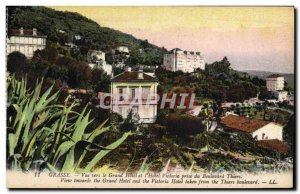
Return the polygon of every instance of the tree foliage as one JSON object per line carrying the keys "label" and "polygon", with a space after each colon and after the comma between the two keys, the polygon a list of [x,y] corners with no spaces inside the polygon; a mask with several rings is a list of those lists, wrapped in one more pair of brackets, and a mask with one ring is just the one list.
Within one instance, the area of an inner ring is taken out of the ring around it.
{"label": "tree foliage", "polygon": [[[162,55],[165,50],[150,43],[146,40],[139,40],[132,36],[110,28],[100,26],[99,24],[77,13],[57,11],[46,7],[35,6],[33,7],[27,6],[29,7],[8,7],[8,29],[18,29],[22,27],[26,29],[30,29],[34,28],[46,35],[48,40],[63,45],[66,43],[73,43],[78,46],[78,48],[74,48],[71,53],[74,58],[84,60],[85,57],[90,49],[101,50],[108,54],[114,49],[119,46],[128,46],[131,51],[131,56],[129,60],[132,64],[157,65],[162,65]],[[74,39],[75,35],[79,35],[81,39]],[[109,62],[112,62],[112,58],[108,56]],[[143,52],[139,52],[141,48]]]}
{"label": "tree foliage", "polygon": [[236,102],[241,102],[252,97],[256,97],[261,87],[265,86],[263,81],[260,80],[256,77],[252,78],[246,73],[242,73],[234,70],[230,67],[230,63],[226,57],[220,61],[218,61],[211,64],[207,64],[205,71],[199,70],[193,73],[184,73],[180,71],[176,72],[172,72],[168,71],[158,68],[156,71],[157,76],[160,81],[160,85],[162,92],[170,91],[173,87],[190,87],[195,92],[197,97],[207,98],[215,100],[218,103],[227,101]]}

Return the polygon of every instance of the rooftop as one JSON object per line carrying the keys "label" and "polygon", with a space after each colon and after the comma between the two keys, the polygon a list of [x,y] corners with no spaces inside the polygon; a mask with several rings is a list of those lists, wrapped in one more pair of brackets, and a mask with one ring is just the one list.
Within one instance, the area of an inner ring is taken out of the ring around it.
{"label": "rooftop", "polygon": [[175,48],[171,50],[170,51],[170,52],[179,51],[183,51],[179,48]]}
{"label": "rooftop", "polygon": [[258,141],[258,146],[260,147],[274,151],[276,151],[282,153],[287,153],[289,149],[289,146],[285,143],[277,139],[273,139],[271,140],[264,140]]}
{"label": "rooftop", "polygon": [[14,29],[10,30],[9,34],[11,35],[9,36],[22,36],[37,37],[45,37],[47,36],[43,34],[35,29],[24,29],[20,28],[22,29]]}
{"label": "rooftop", "polygon": [[[116,76],[111,79],[112,82],[158,82],[158,79],[151,76],[145,73],[136,71],[126,71]],[[139,73],[142,73],[143,75],[142,79],[139,79]]]}
{"label": "rooftop", "polygon": [[193,55],[197,54],[195,55],[200,55],[200,52],[191,51],[183,50],[179,48],[175,48],[171,50],[167,53],[172,53],[179,52],[179,51],[184,53],[185,54],[189,54]]}
{"label": "rooftop", "polygon": [[243,132],[250,133],[251,133],[266,125],[270,123],[271,122],[261,120],[253,119],[241,116],[231,115],[227,115],[229,116],[224,117],[221,119],[221,123],[225,125],[226,127],[238,130]]}
{"label": "rooftop", "polygon": [[273,78],[284,77],[282,75],[276,74],[272,74],[266,77],[267,78]]}

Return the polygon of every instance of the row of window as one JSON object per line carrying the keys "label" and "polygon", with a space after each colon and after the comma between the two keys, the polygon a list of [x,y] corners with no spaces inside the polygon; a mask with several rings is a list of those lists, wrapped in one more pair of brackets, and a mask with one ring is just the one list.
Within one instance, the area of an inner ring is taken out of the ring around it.
{"label": "row of window", "polygon": [[45,45],[46,43],[46,38],[42,38],[30,37],[22,37],[12,36],[10,39],[10,43],[25,44],[38,44]]}
{"label": "row of window", "polygon": [[[268,135],[267,137],[265,133],[262,133],[262,135],[261,139],[263,140],[267,140],[268,139]],[[258,140],[258,135],[256,135],[255,134],[254,139]]]}
{"label": "row of window", "polygon": [[31,46],[25,45],[27,46],[23,45],[8,45],[7,50],[8,54],[12,52],[17,51],[22,53],[27,57],[32,57],[34,52],[39,49],[41,50],[45,48],[44,46]]}
{"label": "row of window", "polygon": [[[129,87],[129,98],[131,99],[135,99],[138,92],[139,87]],[[142,86],[142,97],[143,99],[147,99],[150,94],[150,88],[152,87],[148,86],[144,86],[143,88]],[[125,91],[126,87],[118,87],[118,94],[120,97],[125,94]],[[122,98],[121,100],[123,100]]]}

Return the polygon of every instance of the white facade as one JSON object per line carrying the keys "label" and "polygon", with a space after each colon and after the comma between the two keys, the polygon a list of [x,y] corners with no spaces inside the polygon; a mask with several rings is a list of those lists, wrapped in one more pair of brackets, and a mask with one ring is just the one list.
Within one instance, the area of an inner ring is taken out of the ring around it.
{"label": "white facade", "polygon": [[258,129],[251,134],[253,138],[257,139],[258,140],[270,140],[277,139],[281,141],[283,140],[282,133],[283,135],[283,127],[272,122]]}
{"label": "white facade", "polygon": [[[156,101],[157,87],[158,83],[154,81],[127,81],[122,82],[118,81],[114,81],[113,77],[111,85],[111,108],[113,112],[120,114],[123,118],[127,117],[131,109],[134,114],[138,115],[139,122],[146,123],[154,123],[156,119],[157,113],[157,99]],[[147,75],[142,73],[140,73],[144,75],[140,77]],[[136,72],[130,72],[133,73],[138,73]]]}
{"label": "white facade", "polygon": [[266,78],[266,86],[268,91],[273,91],[271,92],[282,90],[284,89],[284,78],[283,76],[275,75],[271,75]]}
{"label": "white facade", "polygon": [[199,68],[203,70],[205,69],[205,63],[202,56],[200,53],[201,52],[183,51],[179,49],[173,49],[173,50],[166,54],[164,54],[163,67],[167,70],[175,72],[180,70],[184,72],[190,73],[195,71],[195,70]]}
{"label": "white facade", "polygon": [[286,91],[278,91],[274,92],[275,97],[279,100],[278,101],[282,102],[283,101],[288,100],[288,92]]}
{"label": "white facade", "polygon": [[116,48],[117,51],[125,53],[129,53],[129,48],[125,46],[120,46]]}
{"label": "white facade", "polygon": [[103,51],[95,50],[91,50],[89,56],[90,54],[91,62],[93,62],[88,65],[92,68],[100,68],[109,75],[113,74],[112,73],[112,65],[106,63],[105,58],[105,53]]}
{"label": "white facade", "polygon": [[106,64],[98,65],[93,63],[89,63],[91,64],[87,64],[93,69],[94,68],[99,68],[103,70],[107,75],[111,75],[112,73],[112,65],[108,64],[104,63]]}
{"label": "white facade", "polygon": [[13,31],[12,35],[8,38],[7,39],[6,49],[7,55],[15,51],[17,51],[24,54],[27,58],[32,58],[35,51],[38,50],[43,50],[46,46],[46,36],[38,34],[36,29],[30,30],[25,30],[22,28],[19,30],[13,30]]}
{"label": "white facade", "polygon": [[104,63],[106,64],[101,64],[103,65],[99,68],[102,68],[104,72],[106,72],[107,75],[111,75],[112,73],[112,65],[108,64]]}

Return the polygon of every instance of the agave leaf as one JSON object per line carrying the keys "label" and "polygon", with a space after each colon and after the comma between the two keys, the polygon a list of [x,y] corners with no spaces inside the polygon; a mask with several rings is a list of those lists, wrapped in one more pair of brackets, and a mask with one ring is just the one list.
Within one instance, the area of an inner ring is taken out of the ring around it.
{"label": "agave leaf", "polygon": [[38,143],[37,147],[33,155],[34,158],[39,158],[37,159],[43,158],[44,161],[45,159],[45,150],[49,144],[48,145],[48,140],[50,132],[45,129],[47,128],[44,128],[44,130],[39,137],[36,142]]}
{"label": "agave leaf", "polygon": [[26,117],[26,113],[25,113],[21,115],[20,116],[16,131],[14,135],[14,139],[15,137],[14,141],[15,143],[9,145],[12,146],[14,146],[9,148],[10,150],[14,150],[17,145],[19,141],[19,137],[21,133],[23,125],[24,125]]}
{"label": "agave leaf", "polygon": [[[94,138],[107,131],[111,128],[109,127],[108,127],[101,129],[107,121],[107,120],[105,121],[91,133],[87,136],[89,136],[88,140],[89,142],[93,142],[94,140]],[[87,150],[91,147],[89,146],[88,146],[86,151],[85,149],[83,153],[82,153],[78,162],[78,164],[76,168],[77,169],[80,165],[84,158],[87,152]],[[83,138],[86,139],[86,137]]]}
{"label": "agave leaf", "polygon": [[33,91],[30,95],[31,96],[32,96],[31,100],[33,100],[36,104],[37,102],[37,101],[40,95],[42,84],[43,83],[38,81],[40,80],[37,80],[36,85]]}
{"label": "agave leaf", "polygon": [[9,154],[11,157],[14,153],[14,150],[17,144],[15,134],[10,133],[9,135],[8,133],[8,140],[9,150]]}
{"label": "agave leaf", "polygon": [[[45,108],[46,100],[50,94],[51,90],[52,92],[53,84],[51,87],[47,89],[47,90],[40,98],[36,105],[36,111],[38,112],[43,109],[44,106]],[[37,92],[40,93],[40,92],[41,91]],[[37,98],[39,96],[38,94]]]}
{"label": "agave leaf", "polygon": [[24,151],[26,153],[22,155],[25,155],[25,158],[27,158],[32,150],[34,145],[36,142],[37,138],[40,134],[44,132],[45,128],[43,128],[39,130],[36,130],[30,139],[28,144],[23,146],[25,147]]}
{"label": "agave leaf", "polygon": [[89,119],[90,111],[84,116],[83,116],[85,111],[84,110],[78,118],[75,124],[75,127],[73,135],[72,136],[72,140],[73,138],[75,142],[80,141],[78,140],[82,139],[82,137],[86,128],[90,123],[88,119]]}
{"label": "agave leaf", "polygon": [[150,166],[150,162],[148,165],[147,161],[148,159],[147,155],[144,159],[142,164],[139,170],[139,173],[144,173],[148,171]]}
{"label": "agave leaf", "polygon": [[100,160],[113,150],[115,149],[124,142],[129,135],[131,135],[131,132],[126,132],[128,133],[124,133],[123,136],[113,143],[106,147],[106,148],[110,150],[103,150],[98,153],[88,164],[84,169],[84,172],[90,172],[96,165]]}
{"label": "agave leaf", "polygon": [[73,146],[68,153],[64,162],[63,166],[61,170],[63,172],[73,172],[75,167],[74,165],[75,161],[75,154],[74,149],[75,151],[75,146]]}
{"label": "agave leaf", "polygon": [[71,148],[71,147],[75,145],[73,141],[66,141],[61,144],[60,145],[58,148],[54,157],[54,164],[56,164],[60,157],[67,153]]}
{"label": "agave leaf", "polygon": [[11,105],[13,106],[17,113],[14,120],[12,127],[15,128],[18,122],[18,121],[22,120],[20,119],[22,115],[22,112],[24,104],[25,103],[19,105],[15,104]]}
{"label": "agave leaf", "polygon": [[106,124],[109,119],[107,119],[99,125],[94,131],[89,134],[87,134],[88,136],[86,139],[91,142],[95,139],[94,138],[107,131],[108,129],[109,131],[109,127],[102,129],[105,124]]}
{"label": "agave leaf", "polygon": [[39,126],[46,121],[49,117],[49,115],[50,111],[45,111],[40,114],[36,116],[38,117],[33,121],[33,124],[32,129],[34,129]]}
{"label": "agave leaf", "polygon": [[47,169],[51,172],[57,172],[57,171],[54,166],[53,167],[50,163],[46,162],[45,161],[45,165]]}
{"label": "agave leaf", "polygon": [[193,161],[188,171],[189,174],[192,173],[193,168],[196,162],[194,161]]}
{"label": "agave leaf", "polygon": [[[46,96],[47,98],[48,96],[43,95],[39,101],[39,103],[38,103],[36,108],[36,112],[39,112],[45,109],[46,107],[47,109],[48,104],[53,101],[57,101],[56,100],[58,96],[59,92],[58,90],[56,93],[51,96],[47,99],[46,100]],[[43,97],[45,96],[45,99]]]}
{"label": "agave leaf", "polygon": [[[30,130],[31,125],[33,121],[34,113],[34,103],[35,103],[33,99],[31,99],[31,103],[30,101],[29,105],[26,110],[23,111],[27,111],[25,113],[26,118],[25,119],[25,126],[22,137],[22,141],[25,145],[29,142],[30,138],[28,138]],[[24,146],[22,150],[23,152],[24,148]]]}
{"label": "agave leaf", "polygon": [[95,138],[104,133],[110,130],[110,126],[100,129],[96,130],[92,133],[88,139],[89,142],[93,142]]}

